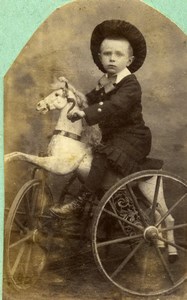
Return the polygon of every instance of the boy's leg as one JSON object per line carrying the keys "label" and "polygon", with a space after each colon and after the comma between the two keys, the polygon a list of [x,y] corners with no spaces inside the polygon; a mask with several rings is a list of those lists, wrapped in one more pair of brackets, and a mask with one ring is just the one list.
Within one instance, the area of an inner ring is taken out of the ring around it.
{"label": "boy's leg", "polygon": [[106,172],[108,166],[107,159],[106,155],[98,153],[93,158],[93,159],[90,171],[86,180],[84,184],[85,189],[93,193],[96,193],[101,188],[103,181],[104,176]]}
{"label": "boy's leg", "polygon": [[99,153],[94,156],[89,174],[85,182],[81,187],[78,193],[77,198],[70,203],[63,205],[60,207],[53,207],[52,206],[51,211],[56,214],[68,214],[74,212],[81,212],[85,204],[89,199],[91,195],[95,194],[101,188],[104,176],[107,169],[107,165],[108,165],[106,156],[103,154],[99,154]]}

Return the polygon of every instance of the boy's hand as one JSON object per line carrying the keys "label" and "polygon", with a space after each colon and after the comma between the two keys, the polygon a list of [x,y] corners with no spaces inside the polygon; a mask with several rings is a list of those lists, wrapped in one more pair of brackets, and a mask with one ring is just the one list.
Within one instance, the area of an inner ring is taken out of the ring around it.
{"label": "boy's hand", "polygon": [[74,122],[78,120],[83,118],[84,116],[85,118],[85,114],[84,111],[78,110],[79,109],[74,109],[74,110],[68,113],[67,118],[73,122]]}

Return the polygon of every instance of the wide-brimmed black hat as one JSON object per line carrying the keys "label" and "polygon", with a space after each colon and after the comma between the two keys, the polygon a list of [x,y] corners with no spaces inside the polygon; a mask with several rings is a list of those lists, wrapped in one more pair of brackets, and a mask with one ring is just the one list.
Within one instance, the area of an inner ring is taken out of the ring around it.
{"label": "wide-brimmed black hat", "polygon": [[105,38],[124,38],[129,41],[131,45],[133,50],[134,60],[128,68],[131,72],[137,71],[142,65],[145,59],[146,55],[146,43],[144,38],[141,32],[133,25],[123,20],[106,20],[95,27],[91,37],[90,49],[91,49],[93,59],[95,63],[102,72],[106,72],[102,65],[98,55],[100,51],[100,46],[102,42]]}

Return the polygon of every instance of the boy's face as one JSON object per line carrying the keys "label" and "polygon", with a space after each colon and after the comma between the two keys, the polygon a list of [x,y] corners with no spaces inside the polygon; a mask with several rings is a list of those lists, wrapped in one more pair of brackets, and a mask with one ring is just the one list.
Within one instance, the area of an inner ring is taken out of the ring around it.
{"label": "boy's face", "polygon": [[129,66],[132,62],[134,58],[133,56],[132,49],[129,42],[126,40],[104,39],[102,43],[101,43],[99,56],[102,64],[105,70],[108,74],[109,75],[114,75]]}

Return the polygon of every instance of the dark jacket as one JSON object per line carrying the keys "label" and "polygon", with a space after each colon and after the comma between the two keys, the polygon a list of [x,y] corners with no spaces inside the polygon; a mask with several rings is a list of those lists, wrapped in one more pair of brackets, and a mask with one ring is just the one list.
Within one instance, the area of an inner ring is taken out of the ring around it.
{"label": "dark jacket", "polygon": [[124,176],[142,169],[142,164],[149,153],[151,148],[151,133],[148,127],[145,125],[142,114],[141,95],[142,94],[140,85],[133,73],[124,78],[117,84],[114,87],[110,92],[106,93],[104,87],[97,91],[93,90],[87,94],[88,102],[89,106],[84,111],[86,115],[85,119],[90,126],[98,123],[102,133],[102,140],[100,145],[96,147],[95,151],[101,153],[105,153],[111,164],[120,171]]}

